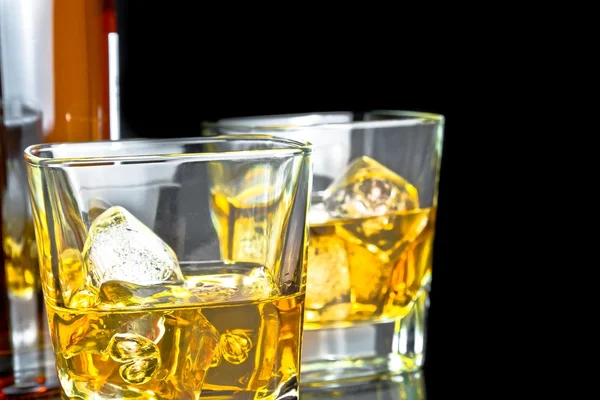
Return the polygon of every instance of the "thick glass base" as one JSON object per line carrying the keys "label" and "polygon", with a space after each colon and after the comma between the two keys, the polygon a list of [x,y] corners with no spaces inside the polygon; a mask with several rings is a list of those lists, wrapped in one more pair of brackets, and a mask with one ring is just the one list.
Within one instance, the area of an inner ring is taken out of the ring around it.
{"label": "thick glass base", "polygon": [[424,291],[409,314],[403,318],[375,323],[304,331],[300,385],[304,387],[332,387],[352,385],[378,380],[387,376],[417,371],[423,366],[425,345],[425,322],[428,303],[428,293]]}
{"label": "thick glass base", "polygon": [[229,399],[242,400],[300,400],[297,377],[293,376],[286,381],[280,383],[278,387],[274,390],[240,391],[219,391],[203,390],[200,397],[201,399],[218,400],[225,400]]}
{"label": "thick glass base", "polygon": [[327,399],[360,400],[368,400],[372,399],[383,400],[426,400],[425,383],[424,378],[421,371],[415,372],[392,376],[370,382],[366,382],[360,385],[356,385],[341,387],[328,387],[322,388],[308,387],[302,388],[302,400],[323,400]]}
{"label": "thick glass base", "polygon": [[46,324],[46,318],[45,308],[42,309],[42,313],[38,315],[39,300],[43,293],[35,291],[33,296],[17,296],[9,295],[12,351],[11,363],[13,371],[12,384],[0,388],[0,400],[3,396],[21,396],[30,395],[37,398],[37,394],[42,394],[59,387],[56,371],[55,356],[50,343],[49,332],[41,328],[41,324]]}

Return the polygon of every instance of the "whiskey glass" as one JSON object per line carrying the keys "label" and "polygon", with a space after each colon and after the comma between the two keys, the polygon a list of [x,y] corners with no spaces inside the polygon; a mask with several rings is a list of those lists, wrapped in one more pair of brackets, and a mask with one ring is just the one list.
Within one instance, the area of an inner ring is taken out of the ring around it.
{"label": "whiskey glass", "polygon": [[311,184],[310,145],[293,140],[252,136],[50,144],[33,145],[25,150],[25,158],[40,261],[41,279],[63,398],[96,399],[207,399],[298,399],[298,391],[306,274],[307,230],[306,220]]}
{"label": "whiskey glass", "polygon": [[313,188],[308,219],[310,230],[302,364],[302,384],[312,386],[333,386],[380,378],[385,375],[419,370],[423,366],[425,350],[425,327],[432,270],[438,185],[443,139],[444,117],[438,114],[395,110],[385,110],[360,113],[346,112],[272,115],[230,118],[204,124],[204,135],[266,134],[310,142],[313,147]]}
{"label": "whiskey glass", "polygon": [[9,100],[0,99],[0,219],[2,223],[0,234],[2,245],[0,255],[0,399],[5,395],[20,395],[57,387],[56,372],[40,282],[40,278],[32,212],[29,201],[27,177],[23,160],[23,152],[25,148],[42,140],[43,136],[41,111],[29,103],[14,98]]}

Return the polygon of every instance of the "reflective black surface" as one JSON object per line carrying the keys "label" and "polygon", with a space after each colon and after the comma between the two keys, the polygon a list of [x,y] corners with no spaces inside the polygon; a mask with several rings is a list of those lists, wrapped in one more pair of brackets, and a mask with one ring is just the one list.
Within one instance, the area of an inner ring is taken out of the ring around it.
{"label": "reflective black surface", "polygon": [[[120,51],[120,96],[121,132],[123,136],[155,138],[198,136],[202,122],[234,117],[272,114],[387,109],[427,111],[444,114],[446,121],[433,261],[433,275],[427,333],[427,353],[423,378],[428,400],[444,399],[449,396],[487,398],[476,391],[460,389],[479,383],[470,375],[488,371],[479,361],[498,360],[487,352],[486,346],[495,344],[481,322],[484,316],[497,314],[474,311],[465,305],[485,303],[484,298],[473,295],[475,287],[487,289],[489,281],[480,285],[484,271],[493,270],[494,282],[498,280],[498,269],[487,269],[479,247],[473,244],[479,240],[487,241],[486,226],[495,230],[507,224],[497,218],[498,212],[486,213],[473,212],[478,206],[497,196],[483,198],[479,191],[487,180],[478,177],[485,171],[490,171],[495,164],[479,163],[478,155],[487,155],[499,142],[496,138],[492,146],[482,144],[492,136],[484,134],[488,125],[474,124],[472,108],[478,104],[487,105],[474,93],[468,93],[466,83],[473,80],[485,90],[487,75],[472,75],[472,69],[447,67],[462,60],[452,52],[460,48],[454,40],[444,43],[445,35],[440,35],[433,46],[424,46],[419,32],[413,45],[397,35],[397,23],[382,23],[378,18],[374,23],[378,29],[362,29],[345,18],[327,18],[322,31],[313,27],[301,31],[302,40],[297,42],[289,36],[276,46],[270,46],[251,29],[236,37],[236,46],[217,44],[214,35],[199,35],[202,24],[194,10],[197,2],[173,2],[156,7],[148,6],[147,2],[116,0]],[[404,398],[393,392],[394,385],[371,384],[367,391],[360,391],[365,399]],[[378,17],[403,15],[397,3],[398,11],[388,5],[385,12],[375,8]],[[354,9],[359,21],[363,21],[364,6]],[[302,397],[319,398],[303,391]],[[220,26],[225,30],[232,25],[225,22]],[[220,57],[219,49],[225,50],[226,57]],[[462,374],[469,374],[464,384]],[[439,50],[449,51],[443,57]]]}

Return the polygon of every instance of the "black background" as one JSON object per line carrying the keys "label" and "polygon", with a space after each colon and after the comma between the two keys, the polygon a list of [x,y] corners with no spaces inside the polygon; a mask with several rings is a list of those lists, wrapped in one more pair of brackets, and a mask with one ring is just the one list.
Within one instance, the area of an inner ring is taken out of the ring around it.
{"label": "black background", "polygon": [[[465,214],[472,200],[465,190],[470,168],[483,168],[469,163],[478,127],[471,119],[473,108],[482,100],[472,95],[464,81],[464,65],[460,63],[461,54],[440,38],[429,40],[417,35],[410,40],[399,37],[394,24],[368,29],[354,21],[332,23],[329,19],[315,28],[314,21],[303,21],[296,30],[282,32],[281,21],[268,25],[252,24],[232,31],[237,22],[207,12],[200,17],[192,2],[172,2],[170,7],[151,8],[138,1],[116,2],[120,47],[120,99],[122,136],[151,138],[197,136],[202,121],[235,116],[318,111],[334,111],[382,109],[400,109],[426,111],[444,114],[446,125],[441,174],[425,373],[428,400],[465,392],[456,388],[468,380],[463,367],[477,365],[474,360],[482,356],[472,324],[478,313],[465,305],[475,274],[469,258],[476,258],[473,236],[483,233],[469,227],[478,216]],[[205,28],[212,15],[217,23]]]}

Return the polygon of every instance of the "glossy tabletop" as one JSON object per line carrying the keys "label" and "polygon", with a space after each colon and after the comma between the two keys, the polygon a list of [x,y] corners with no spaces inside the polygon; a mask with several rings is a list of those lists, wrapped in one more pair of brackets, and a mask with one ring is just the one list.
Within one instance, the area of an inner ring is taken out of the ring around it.
{"label": "glossy tabletop", "polygon": [[[303,388],[300,397],[303,400],[332,399],[343,400],[426,400],[426,393],[425,380],[422,372],[418,372],[364,384],[348,386],[341,388],[317,389],[309,389]],[[0,397],[3,400],[46,399],[57,400],[61,399],[59,390],[44,391],[41,389],[36,393],[26,393],[16,394],[4,397]]]}

